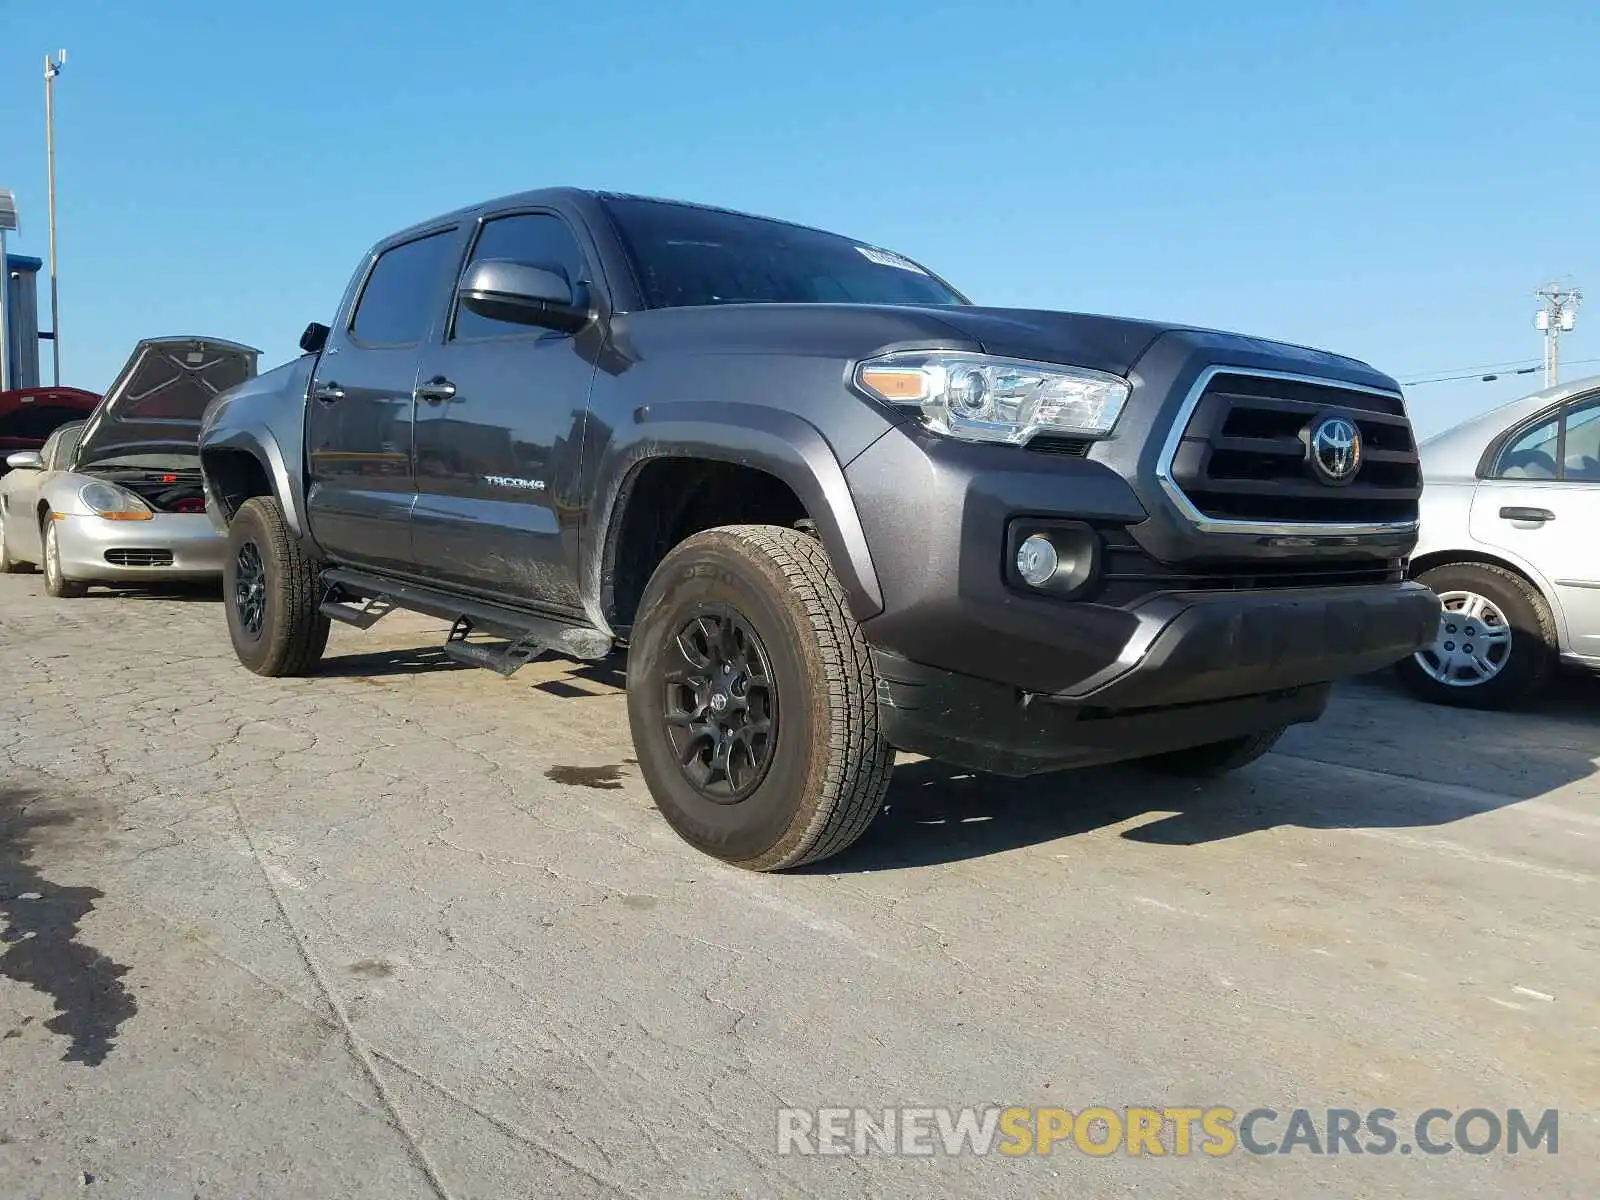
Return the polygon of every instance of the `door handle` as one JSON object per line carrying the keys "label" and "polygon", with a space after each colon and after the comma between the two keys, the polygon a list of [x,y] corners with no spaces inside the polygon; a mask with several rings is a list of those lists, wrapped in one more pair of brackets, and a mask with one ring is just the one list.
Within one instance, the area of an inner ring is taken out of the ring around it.
{"label": "door handle", "polygon": [[1502,507],[1499,511],[1499,516],[1503,519],[1511,521],[1539,523],[1555,520],[1555,514],[1547,509],[1531,507]]}
{"label": "door handle", "polygon": [[456,386],[443,376],[437,376],[432,379],[417,386],[414,392],[415,397],[426,401],[432,404],[437,404],[455,397],[456,393]]}
{"label": "door handle", "polygon": [[324,403],[333,403],[343,399],[345,395],[344,389],[334,382],[329,382],[315,388],[311,393],[312,397]]}

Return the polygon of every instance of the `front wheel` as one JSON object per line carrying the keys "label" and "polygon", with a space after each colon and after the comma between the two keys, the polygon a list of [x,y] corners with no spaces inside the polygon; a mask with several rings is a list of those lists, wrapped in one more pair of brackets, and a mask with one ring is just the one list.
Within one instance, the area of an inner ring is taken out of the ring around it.
{"label": "front wheel", "polygon": [[1396,666],[1401,680],[1419,698],[1439,704],[1487,709],[1510,708],[1533,699],[1554,673],[1559,647],[1553,615],[1541,593],[1521,576],[1487,562],[1443,565],[1420,573],[1417,578],[1439,596],[1442,609],[1436,641]]}
{"label": "front wheel", "polygon": [[1286,726],[1278,726],[1261,732],[1160,754],[1142,761],[1152,769],[1168,775],[1190,778],[1214,778],[1247,766],[1269,752],[1285,732]]}
{"label": "front wheel", "polygon": [[319,572],[289,528],[277,499],[257,496],[242,503],[229,526],[229,554],[224,566],[224,600],[230,637],[240,662],[263,676],[294,676],[308,674],[322,658],[329,632],[329,619],[319,611]]}
{"label": "front wheel", "polygon": [[42,531],[45,585],[47,594],[55,598],[75,598],[84,596],[87,592],[87,585],[82,582],[67,579],[64,574],[59,543],[58,524],[54,514],[46,514]]}
{"label": "front wheel", "polygon": [[802,532],[784,527],[749,525],[712,529],[685,540],[662,561],[643,594],[631,640],[627,678],[628,715],[641,772],[658,808],[679,835],[699,850],[735,865],[758,871],[781,870],[834,855],[858,839],[880,810],[889,782],[894,753],[880,735],[871,655],[819,542]]}

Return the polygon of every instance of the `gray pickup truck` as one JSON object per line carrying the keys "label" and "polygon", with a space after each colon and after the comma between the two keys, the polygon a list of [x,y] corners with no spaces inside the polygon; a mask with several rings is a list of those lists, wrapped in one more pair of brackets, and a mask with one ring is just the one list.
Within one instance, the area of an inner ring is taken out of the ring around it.
{"label": "gray pickup truck", "polygon": [[312,673],[334,619],[365,628],[395,606],[453,620],[449,655],[508,673],[545,650],[586,660],[627,649],[628,714],[641,773],[665,818],[695,848],[748,869],[776,870],[823,858],[853,843],[881,809],[896,749],[1010,776],[1137,758],[1174,773],[1216,774],[1258,758],[1288,725],[1319,718],[1334,680],[1384,667],[1432,642],[1440,612],[1431,591],[1405,578],[1421,487],[1414,441],[1397,383],[1358,360],[1232,334],[1100,316],[978,307],[927,268],[891,250],[793,224],[687,203],[557,188],[486,202],[385,237],[359,263],[331,324],[307,327],[301,357],[222,394],[206,412],[200,447],[211,510],[229,531],[225,611],[239,659],[264,676]]}

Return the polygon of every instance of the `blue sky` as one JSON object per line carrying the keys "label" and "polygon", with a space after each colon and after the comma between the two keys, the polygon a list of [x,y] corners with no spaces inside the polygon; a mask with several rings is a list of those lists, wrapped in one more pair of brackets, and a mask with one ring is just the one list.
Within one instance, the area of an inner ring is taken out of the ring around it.
{"label": "blue sky", "polygon": [[[390,229],[472,200],[552,183],[591,185],[701,200],[805,221],[899,249],[933,265],[982,303],[1097,311],[1204,324],[1339,349],[1403,377],[1539,355],[1532,290],[1550,275],[1590,284],[1595,299],[1563,346],[1568,359],[1600,358],[1600,4],[1148,0],[1138,5],[988,0],[985,4],[690,1],[569,5],[280,0],[272,7],[186,0],[6,4],[0,46],[0,184],[16,190],[25,227],[12,249],[43,256],[46,242],[41,68],[45,51],[70,49],[56,98],[64,383],[102,389],[139,336],[199,331],[259,345],[268,364],[289,357],[306,321],[327,318],[359,253]],[[1417,424],[1429,433],[1536,384],[1528,375],[1512,382],[1425,385],[1410,392]]]}

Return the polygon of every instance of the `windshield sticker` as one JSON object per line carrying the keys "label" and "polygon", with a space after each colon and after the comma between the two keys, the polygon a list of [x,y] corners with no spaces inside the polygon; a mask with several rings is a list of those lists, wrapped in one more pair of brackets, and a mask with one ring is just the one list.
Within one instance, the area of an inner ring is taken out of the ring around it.
{"label": "windshield sticker", "polygon": [[866,258],[879,265],[901,269],[925,276],[929,273],[916,264],[891,252],[862,246],[857,246],[858,251]]}

